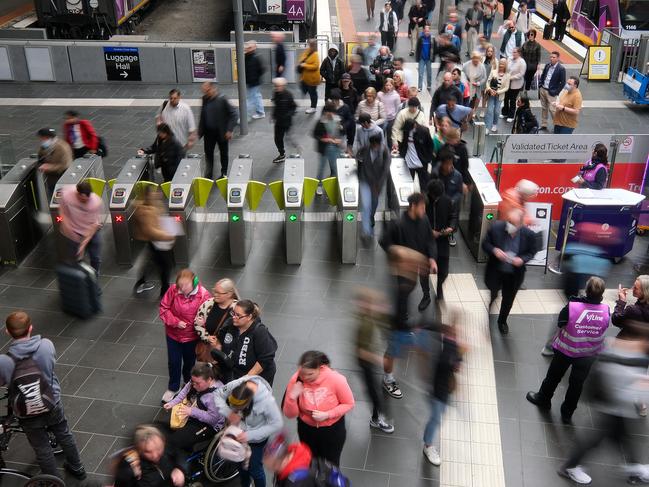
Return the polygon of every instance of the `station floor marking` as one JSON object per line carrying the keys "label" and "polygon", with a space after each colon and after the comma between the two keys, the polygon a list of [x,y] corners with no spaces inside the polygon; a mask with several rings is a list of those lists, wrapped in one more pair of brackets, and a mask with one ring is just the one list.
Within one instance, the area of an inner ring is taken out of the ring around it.
{"label": "station floor marking", "polygon": [[[0,106],[25,106],[48,107],[103,107],[110,108],[123,107],[127,108],[132,107],[159,107],[161,98],[22,98],[18,97],[14,98],[6,98],[0,98]],[[612,100],[584,100],[583,105],[584,108],[602,108],[617,109],[628,108],[632,104],[623,100]],[[186,98],[182,101],[193,107],[200,107],[203,101],[199,99],[190,99]],[[297,99],[296,103],[299,107],[306,108],[310,106],[309,100]],[[540,100],[531,100],[531,107],[540,108]],[[264,107],[271,107],[272,103],[270,99],[263,99]],[[238,99],[232,97],[230,100],[233,105],[238,106]],[[324,106],[324,101],[319,99],[318,106]],[[425,96],[422,98],[429,98]]]}

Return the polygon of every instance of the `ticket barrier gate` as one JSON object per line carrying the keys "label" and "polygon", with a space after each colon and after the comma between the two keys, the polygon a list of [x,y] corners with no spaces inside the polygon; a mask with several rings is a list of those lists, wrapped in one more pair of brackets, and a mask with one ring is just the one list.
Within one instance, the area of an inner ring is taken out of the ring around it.
{"label": "ticket barrier gate", "polygon": [[195,194],[193,190],[194,180],[201,177],[201,157],[196,154],[188,154],[180,163],[171,182],[161,184],[163,191],[168,198],[169,215],[178,223],[181,229],[176,239],[173,249],[175,262],[182,265],[188,265],[192,254],[199,244],[203,226],[199,224],[193,216],[196,209]]}
{"label": "ticket barrier gate", "polygon": [[61,259],[65,258],[67,254],[65,246],[65,240],[61,238],[59,227],[64,218],[60,212],[60,201],[63,189],[69,186],[76,186],[80,181],[87,180],[90,182],[93,192],[103,199],[105,183],[102,158],[95,154],[86,154],[85,156],[74,160],[72,164],[61,176],[55,186],[50,202],[49,208],[53,224],[57,234],[57,244],[58,254]]}
{"label": "ticket barrier gate", "polygon": [[337,234],[339,242],[342,263],[356,264],[358,241],[359,191],[359,186],[356,160],[349,158],[339,158],[337,162],[337,177],[328,178],[322,181],[323,187],[332,206],[337,206]]}
{"label": "ticket barrier gate", "polygon": [[16,266],[32,251],[52,223],[45,224],[39,223],[38,212],[43,210],[47,211],[47,208],[39,208],[39,203],[45,195],[45,189],[42,178],[37,173],[38,158],[34,157],[20,160],[3,177],[0,181],[0,265],[9,265]]}
{"label": "ticket barrier gate", "polygon": [[132,265],[137,254],[141,247],[133,237],[133,232],[135,223],[134,214],[136,207],[136,199],[142,195],[146,184],[158,188],[157,184],[149,182],[150,174],[150,165],[146,156],[138,156],[128,160],[115,180],[109,181],[111,192],[109,207],[116,253],[116,262],[121,265]]}
{"label": "ticket barrier gate", "polygon": [[461,210],[459,226],[469,249],[479,263],[488,260],[481,244],[491,224],[498,216],[498,206],[502,199],[491,176],[482,160],[477,158],[469,158],[469,173],[474,183],[473,187],[468,197],[468,204]]}
{"label": "ticket barrier gate", "polygon": [[251,179],[253,162],[249,155],[242,154],[231,164],[226,181],[220,180],[216,182],[221,188],[225,184],[228,215],[228,227],[230,258],[232,265],[245,265],[251,249],[254,229],[250,214],[245,211],[246,203],[249,210],[254,211],[258,206],[266,188],[265,184]]}
{"label": "ticket barrier gate", "polygon": [[408,209],[408,197],[415,192],[413,178],[403,158],[392,158],[390,168],[390,182],[388,186],[389,194],[387,199],[389,204],[390,216],[391,220],[399,219],[402,213]]}
{"label": "ticket barrier gate", "polygon": [[312,203],[318,184],[318,179],[304,177],[304,170],[305,164],[304,159],[298,156],[291,156],[285,160],[283,179],[269,184],[270,189],[280,210],[284,210],[284,229],[286,258],[287,264],[300,264],[302,259],[304,230],[304,208]]}

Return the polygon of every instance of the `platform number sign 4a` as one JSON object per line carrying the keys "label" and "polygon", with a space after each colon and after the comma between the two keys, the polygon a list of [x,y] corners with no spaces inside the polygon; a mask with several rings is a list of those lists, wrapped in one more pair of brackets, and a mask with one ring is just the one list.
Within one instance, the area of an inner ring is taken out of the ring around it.
{"label": "platform number sign 4a", "polygon": [[305,12],[305,0],[287,0],[286,4],[287,14],[287,21],[294,22],[304,22],[306,17]]}

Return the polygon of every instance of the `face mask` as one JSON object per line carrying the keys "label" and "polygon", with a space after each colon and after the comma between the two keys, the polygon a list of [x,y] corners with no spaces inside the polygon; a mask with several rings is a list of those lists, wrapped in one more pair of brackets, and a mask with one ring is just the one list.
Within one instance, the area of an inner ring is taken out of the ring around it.
{"label": "face mask", "polygon": [[41,142],[41,146],[43,149],[47,149],[47,148],[51,147],[51,146],[53,142],[50,138],[50,140],[48,140]]}
{"label": "face mask", "polygon": [[517,231],[517,227],[511,223],[510,222],[506,222],[506,230],[509,235],[514,235]]}
{"label": "face mask", "polygon": [[566,85],[564,87],[565,90],[569,92],[572,90],[572,86],[571,85],[566,83]]}

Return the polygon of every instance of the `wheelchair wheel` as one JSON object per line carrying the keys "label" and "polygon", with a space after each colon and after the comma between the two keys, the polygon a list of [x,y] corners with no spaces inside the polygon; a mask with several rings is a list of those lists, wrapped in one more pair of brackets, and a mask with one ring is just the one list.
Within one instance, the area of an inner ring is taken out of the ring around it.
{"label": "wheelchair wheel", "polygon": [[204,473],[209,480],[216,483],[220,483],[228,481],[234,478],[238,475],[238,464],[233,462],[227,461],[220,458],[217,452],[217,448],[221,434],[219,432],[213,439],[205,451],[204,464]]}
{"label": "wheelchair wheel", "polygon": [[51,475],[43,474],[39,474],[29,479],[24,485],[24,487],[65,487],[64,481],[58,477]]}

